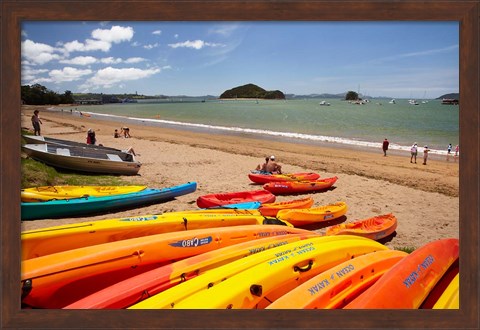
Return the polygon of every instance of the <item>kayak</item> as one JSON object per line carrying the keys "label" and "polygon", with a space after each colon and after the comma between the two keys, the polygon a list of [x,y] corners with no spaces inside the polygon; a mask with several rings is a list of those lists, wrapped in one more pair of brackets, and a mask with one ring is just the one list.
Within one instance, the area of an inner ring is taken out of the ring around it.
{"label": "kayak", "polygon": [[21,266],[22,301],[25,305],[37,308],[61,308],[73,302],[86,295],[128,278],[175,261],[224,247],[266,237],[284,235],[292,233],[303,233],[303,230],[291,227],[270,225],[247,225],[239,226],[201,229],[152,235],[90,246],[61,252],[22,261]]}
{"label": "kayak", "polygon": [[[320,273],[354,257],[373,252],[388,249],[383,245],[374,241],[353,236],[348,239],[323,243],[321,238],[313,238],[301,241],[302,245],[295,248],[291,247],[286,254],[280,254],[224,279],[215,282],[209,281],[210,285],[205,285],[203,290],[190,295],[181,301],[176,302],[173,308],[184,309],[263,309],[280,297],[293,289],[301,283]],[[215,269],[218,271],[228,269],[229,265]],[[203,280],[199,276],[198,281]]]}
{"label": "kayak", "polygon": [[311,197],[304,198],[288,201],[269,203],[262,204],[258,210],[262,215],[267,216],[276,217],[279,210],[285,209],[302,208],[309,208],[313,205],[314,201]]}
{"label": "kayak", "polygon": [[219,193],[204,195],[197,198],[197,203],[198,207],[203,208],[208,208],[222,206],[232,204],[242,203],[256,201],[263,203],[269,203],[274,202],[276,197],[271,193],[265,190],[255,190],[251,191],[232,192],[226,193]]}
{"label": "kayak", "polygon": [[406,252],[393,250],[382,250],[363,255],[344,262],[327,270],[303,283],[294,289],[282,296],[266,308],[269,309],[337,309],[342,308],[345,303],[352,300],[362,292],[378,280],[381,276],[398,262],[408,255]]}
{"label": "kayak", "polygon": [[[346,309],[418,309],[431,290],[447,271],[453,263],[457,261],[459,257],[459,240],[453,238],[438,240],[428,243],[412,252],[389,270],[373,285],[344,307]],[[395,299],[392,299],[393,292]]]}
{"label": "kayak", "polygon": [[252,172],[248,174],[249,179],[254,183],[263,184],[270,182],[296,181],[307,180],[315,180],[321,177],[319,174],[310,172],[310,173],[305,172],[297,173],[275,174],[268,174],[262,173]]}
{"label": "kayak", "polygon": [[[249,282],[244,289],[246,294],[250,294],[250,287],[258,287],[251,284],[258,283],[259,278],[264,276],[271,277],[271,281],[266,281],[266,285],[270,287],[280,279],[279,274],[275,274],[277,269],[281,267],[285,270],[282,275],[295,277],[301,283],[300,277],[308,276],[313,268],[323,267],[327,269],[335,265],[358,255],[378,250],[388,249],[377,242],[354,236],[326,236],[320,237],[316,236],[293,242],[256,253],[210,270],[181,284],[159,293],[130,307],[130,309],[213,308],[240,308],[236,306],[229,307],[228,303],[223,306],[212,306],[213,301],[229,295],[232,290],[237,290],[237,282],[226,288],[216,288],[237,277],[248,272],[248,276],[241,276]],[[187,308],[185,304],[190,298],[201,294],[201,299],[197,299],[193,307],[190,302]],[[308,266],[313,255],[321,253],[323,257],[313,262],[311,270]],[[249,303],[258,297],[244,298],[244,303]],[[258,266],[264,267],[260,270],[251,271]],[[258,293],[263,290],[254,290]]]}
{"label": "kayak", "polygon": [[253,214],[247,213],[228,213],[172,212],[159,215],[149,215],[103,220],[77,223],[21,232],[22,260],[30,259],[64,251],[95,245],[145,236],[180,231],[209,228],[226,227],[244,225],[274,224],[294,227],[287,222],[271,218],[266,218],[257,212]]}
{"label": "kayak", "polygon": [[432,308],[435,309],[459,309],[459,274],[459,272],[450,283],[438,300]]}
{"label": "kayak", "polygon": [[392,213],[388,214],[376,216],[362,220],[359,220],[354,222],[335,225],[327,228],[326,235],[356,235],[361,236],[375,240],[379,240],[392,234],[397,229],[397,219]]}
{"label": "kayak", "polygon": [[212,269],[263,251],[318,235],[310,231],[306,231],[303,233],[293,234],[289,234],[278,236],[273,236],[245,242],[207,252],[172,263],[126,279],[91,294],[63,308],[67,309],[117,309],[129,307],[149,297],[204,274]]}
{"label": "kayak", "polygon": [[56,199],[63,199],[83,197],[93,196],[97,197],[137,192],[145,189],[148,187],[139,185],[137,186],[42,186],[23,189],[21,191],[21,202],[29,202],[46,201]]}
{"label": "kayak", "polygon": [[293,194],[315,192],[329,189],[331,187],[334,185],[338,178],[336,177],[307,181],[292,181],[274,182],[270,182],[263,185],[263,189],[267,190],[276,195],[287,194]]}
{"label": "kayak", "polygon": [[172,187],[157,189],[148,188],[138,192],[115,195],[96,197],[82,197],[67,199],[38,202],[21,202],[21,219],[26,220],[69,217],[75,217],[94,214],[107,213],[120,209],[125,209],[159,203],[174,199],[175,197],[194,192],[197,186],[196,182],[188,182],[188,183]]}
{"label": "kayak", "polygon": [[304,225],[321,222],[329,221],[340,217],[346,214],[347,206],[345,202],[338,202],[326,205],[318,207],[301,209],[292,209],[280,210],[277,214],[277,218],[283,221],[287,221],[295,226]]}

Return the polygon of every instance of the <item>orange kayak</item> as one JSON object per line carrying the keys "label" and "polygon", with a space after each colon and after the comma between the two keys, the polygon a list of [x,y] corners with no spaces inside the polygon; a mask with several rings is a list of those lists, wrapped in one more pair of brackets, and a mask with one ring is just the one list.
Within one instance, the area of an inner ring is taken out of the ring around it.
{"label": "orange kayak", "polygon": [[307,180],[316,180],[321,177],[319,174],[310,172],[301,172],[299,173],[275,174],[251,173],[248,174],[249,178],[252,182],[260,184],[264,184],[270,182],[298,181]]}
{"label": "orange kayak", "polygon": [[294,181],[274,182],[270,182],[263,185],[263,189],[267,190],[276,195],[291,194],[303,193],[314,192],[320,191],[328,189],[334,185],[338,178],[336,177],[307,181]]}
{"label": "orange kayak", "polygon": [[338,202],[326,205],[318,207],[311,208],[297,209],[290,209],[280,210],[277,214],[277,218],[283,221],[287,221],[294,226],[298,226],[311,224],[321,222],[333,220],[345,215],[347,210],[347,206],[345,202]]}
{"label": "orange kayak", "polygon": [[309,208],[313,205],[314,201],[310,196],[306,198],[298,199],[289,201],[270,203],[266,203],[261,205],[258,211],[264,216],[276,217],[279,210],[285,209],[302,208]]}
{"label": "orange kayak", "polygon": [[389,214],[381,215],[362,220],[359,220],[354,222],[335,225],[327,228],[326,235],[354,235],[361,236],[375,240],[379,240],[392,234],[397,229],[397,218],[391,213]]}
{"label": "orange kayak", "polygon": [[258,201],[262,203],[270,203],[274,202],[276,197],[270,192],[266,190],[254,190],[252,191],[231,192],[227,193],[219,193],[204,195],[197,198],[197,203],[198,207],[203,208],[208,208],[231,204],[250,202]]}
{"label": "orange kayak", "polygon": [[27,305],[38,308],[60,308],[76,300],[88,290],[95,291],[112,284],[160,266],[175,260],[179,260],[202,253],[228,246],[265,237],[284,235],[294,233],[304,233],[303,230],[285,226],[273,225],[246,225],[241,226],[200,229],[195,230],[152,235],[74,249],[22,261],[21,266],[22,302]]}
{"label": "orange kayak", "polygon": [[126,280],[116,283],[102,290],[93,293],[63,308],[67,309],[117,309],[129,307],[147,298],[172,287],[203,274],[212,269],[220,266],[278,246],[283,246],[289,243],[298,241],[318,235],[313,232],[305,230],[304,234],[290,234],[279,236],[272,236],[265,238],[241,243],[204,253],[175,262],[126,279]]}
{"label": "orange kayak", "polygon": [[450,239],[442,239],[428,243],[414,251],[399,262],[388,271],[373,285],[343,308],[347,309],[418,309],[429,294],[432,289],[447,271],[456,261],[459,257],[459,240],[452,238]]}
{"label": "orange kayak", "polygon": [[267,309],[335,309],[342,308],[346,301],[350,301],[378,280],[381,276],[398,262],[408,255],[406,252],[393,250],[382,250],[355,257],[331,268],[308,280],[279,298],[267,307]]}

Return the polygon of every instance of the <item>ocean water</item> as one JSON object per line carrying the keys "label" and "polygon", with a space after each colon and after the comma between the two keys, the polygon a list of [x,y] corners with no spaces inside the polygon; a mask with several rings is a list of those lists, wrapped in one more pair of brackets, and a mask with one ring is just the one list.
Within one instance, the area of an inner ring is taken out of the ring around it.
{"label": "ocean water", "polygon": [[390,104],[388,99],[373,99],[368,103],[361,105],[354,104],[338,99],[325,99],[331,106],[323,106],[318,103],[324,99],[265,100],[197,100],[176,98],[172,100],[149,100],[131,103],[84,106],[76,106],[71,109],[91,114],[93,117],[114,119],[123,122],[134,122],[155,126],[177,126],[185,129],[229,132],[233,134],[251,134],[266,137],[279,138],[308,143],[335,143],[370,148],[381,148],[382,141],[387,137],[390,142],[390,149],[408,151],[413,143],[417,142],[421,153],[423,145],[428,145],[433,154],[446,154],[447,145],[451,143],[455,147],[459,142],[459,106],[442,105],[440,100],[429,100],[425,104],[418,100],[419,105],[411,105],[406,99],[397,99],[395,104]]}

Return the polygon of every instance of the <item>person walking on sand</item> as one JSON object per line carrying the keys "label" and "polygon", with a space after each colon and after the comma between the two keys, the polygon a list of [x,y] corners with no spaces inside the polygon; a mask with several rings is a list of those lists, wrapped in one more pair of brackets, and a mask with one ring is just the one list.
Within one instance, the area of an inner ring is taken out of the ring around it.
{"label": "person walking on sand", "polygon": [[452,148],[452,144],[449,144],[447,147],[447,155],[446,159],[448,162],[451,154]]}
{"label": "person walking on sand", "polygon": [[384,139],[386,140],[384,140],[382,145],[382,149],[384,153],[384,155],[385,157],[389,146],[389,142],[387,138]]}
{"label": "person walking on sand", "polygon": [[268,162],[266,165],[266,171],[275,174],[282,174],[281,167],[275,160],[275,156],[271,155]]}
{"label": "person walking on sand", "polygon": [[424,146],[423,154],[424,152],[423,159],[423,165],[426,165],[428,157],[428,152],[430,151],[427,145]]}
{"label": "person walking on sand", "polygon": [[119,134],[122,134],[123,132],[124,138],[129,138],[131,137],[129,132],[129,128],[127,127],[122,127],[121,129],[121,133]]}
{"label": "person walking on sand", "polygon": [[455,150],[454,159],[456,162],[459,152],[459,145],[456,145]]}
{"label": "person walking on sand", "polygon": [[416,141],[412,146],[411,149],[411,158],[410,163],[412,163],[413,159],[415,163],[417,163],[416,158],[417,160],[418,149]]}
{"label": "person walking on sand", "polygon": [[39,116],[39,110],[35,110],[33,116],[32,114],[31,120],[34,131],[34,135],[36,135],[40,136],[41,134],[41,128],[40,124],[43,124]]}

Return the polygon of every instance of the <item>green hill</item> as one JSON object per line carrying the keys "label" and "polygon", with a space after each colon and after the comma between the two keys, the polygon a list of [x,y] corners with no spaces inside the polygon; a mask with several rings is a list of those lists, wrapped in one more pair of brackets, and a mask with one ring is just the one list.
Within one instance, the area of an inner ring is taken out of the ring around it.
{"label": "green hill", "polygon": [[285,99],[284,93],[278,90],[272,91],[268,91],[256,85],[252,84],[248,84],[246,85],[240,86],[227,90],[220,95],[220,98],[226,99],[237,98],[244,98],[265,99]]}

